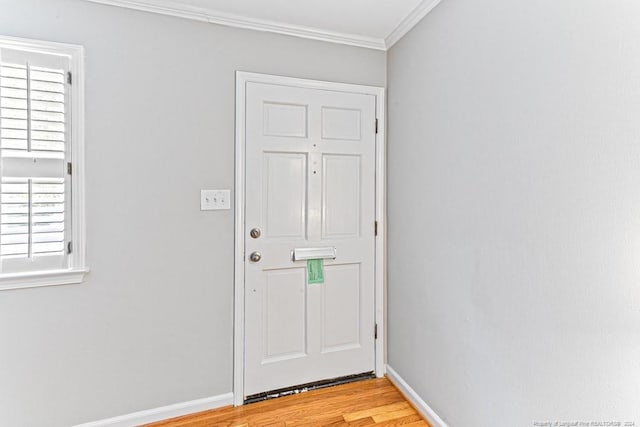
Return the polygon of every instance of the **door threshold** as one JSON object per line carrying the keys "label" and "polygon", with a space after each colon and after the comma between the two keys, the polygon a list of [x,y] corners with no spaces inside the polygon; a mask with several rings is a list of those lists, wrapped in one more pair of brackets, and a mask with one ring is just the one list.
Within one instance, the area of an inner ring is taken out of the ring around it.
{"label": "door threshold", "polygon": [[313,390],[344,384],[376,378],[374,371],[364,373],[346,376],[299,385],[294,386],[256,394],[248,396],[244,399],[244,404],[249,404],[285,396],[302,393]]}

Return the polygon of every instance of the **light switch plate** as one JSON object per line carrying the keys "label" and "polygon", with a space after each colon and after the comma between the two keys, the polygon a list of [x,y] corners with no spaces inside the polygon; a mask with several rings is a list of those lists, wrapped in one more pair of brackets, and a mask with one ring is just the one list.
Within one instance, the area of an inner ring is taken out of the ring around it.
{"label": "light switch plate", "polygon": [[230,190],[201,190],[201,211],[212,210],[230,210]]}

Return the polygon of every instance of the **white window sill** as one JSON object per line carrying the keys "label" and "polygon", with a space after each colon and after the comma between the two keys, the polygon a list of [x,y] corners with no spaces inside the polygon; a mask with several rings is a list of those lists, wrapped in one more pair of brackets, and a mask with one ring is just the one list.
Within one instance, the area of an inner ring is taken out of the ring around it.
{"label": "white window sill", "polygon": [[44,271],[32,273],[22,273],[0,274],[0,291],[5,290],[50,286],[54,286],[70,284],[77,284],[83,282],[85,276],[90,270],[85,268],[83,269],[76,269],[58,270]]}

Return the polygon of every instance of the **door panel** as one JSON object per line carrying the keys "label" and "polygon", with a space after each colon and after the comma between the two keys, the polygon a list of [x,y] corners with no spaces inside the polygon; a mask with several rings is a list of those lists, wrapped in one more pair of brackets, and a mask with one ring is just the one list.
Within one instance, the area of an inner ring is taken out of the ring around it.
{"label": "door panel", "polygon": [[274,238],[293,238],[304,239],[306,232],[307,169],[307,157],[306,153],[265,152],[264,157],[264,174],[263,183],[264,211],[265,237]]}
{"label": "door panel", "polygon": [[307,105],[292,105],[277,103],[265,102],[264,107],[264,136],[271,136],[294,137],[307,138]]}
{"label": "door panel", "polygon": [[361,111],[357,109],[349,109],[333,107],[322,107],[322,139],[329,139],[359,141],[361,140]]}
{"label": "door panel", "polygon": [[[306,289],[304,285],[305,275],[305,270],[301,268],[294,268],[283,270],[273,270],[265,272],[266,280],[264,285],[265,293],[263,313],[264,339],[264,353],[263,363],[282,361],[293,358],[306,356]],[[283,305],[282,301],[289,301]]]}
{"label": "door panel", "polygon": [[325,270],[326,283],[323,287],[322,310],[323,325],[321,353],[346,350],[360,347],[360,319],[361,293],[360,264],[329,265]]}
{"label": "door panel", "polygon": [[360,233],[361,184],[360,179],[361,169],[360,164],[361,156],[351,155],[337,155],[332,154],[323,156],[322,218],[322,239],[335,238],[358,237]]}
{"label": "door panel", "polygon": [[[281,388],[374,370],[374,238],[375,186],[375,96],[256,83],[248,83],[246,89],[246,134],[245,267],[245,396]],[[336,247],[336,259],[324,259],[325,279],[323,284],[308,284],[306,261],[292,261],[292,249],[310,247]],[[252,238],[249,233],[254,227],[263,231],[258,238]],[[257,262],[250,262],[249,255],[259,252],[262,258]]]}

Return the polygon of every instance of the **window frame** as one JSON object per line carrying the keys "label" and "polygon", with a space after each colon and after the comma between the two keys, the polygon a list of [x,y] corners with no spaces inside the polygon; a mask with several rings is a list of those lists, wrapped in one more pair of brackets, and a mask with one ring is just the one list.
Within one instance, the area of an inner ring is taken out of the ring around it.
{"label": "window frame", "polygon": [[71,189],[69,194],[71,198],[70,208],[72,250],[68,257],[68,268],[53,270],[40,270],[16,273],[0,273],[0,291],[14,289],[82,283],[89,270],[86,265],[85,185],[84,144],[85,128],[84,119],[84,47],[79,45],[11,37],[0,35],[0,49],[6,48],[35,53],[61,55],[69,58],[69,69],[72,79],[69,89],[69,104],[68,115],[70,123],[69,131],[72,171],[70,178]]}

